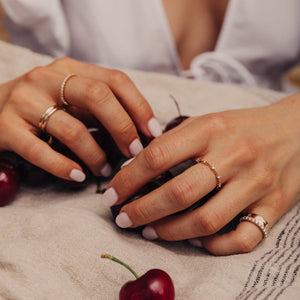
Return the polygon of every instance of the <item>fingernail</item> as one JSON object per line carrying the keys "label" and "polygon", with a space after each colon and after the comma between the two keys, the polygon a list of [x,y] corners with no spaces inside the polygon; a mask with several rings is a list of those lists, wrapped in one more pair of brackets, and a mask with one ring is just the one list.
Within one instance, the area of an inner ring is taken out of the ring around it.
{"label": "fingernail", "polygon": [[160,124],[156,118],[151,118],[148,123],[148,128],[153,137],[157,137],[161,135],[162,133],[162,128]]}
{"label": "fingernail", "polygon": [[192,238],[194,239],[189,239],[188,242],[192,245],[196,247],[203,248],[204,248],[202,243],[200,239],[198,238]]}
{"label": "fingernail", "polygon": [[132,224],[132,223],[127,214],[128,213],[123,212],[121,213],[116,217],[115,221],[118,226],[122,228],[127,228],[131,226]]}
{"label": "fingernail", "polygon": [[130,163],[135,157],[133,157],[129,159],[122,164],[120,168],[122,169],[124,167]]}
{"label": "fingernail", "polygon": [[133,156],[137,156],[143,149],[143,146],[140,140],[136,138],[137,139],[133,140],[129,146],[129,150],[130,152]]}
{"label": "fingernail", "polygon": [[158,236],[155,230],[152,226],[147,226],[143,229],[142,233],[143,237],[148,240],[154,240],[158,238]]}
{"label": "fingernail", "polygon": [[112,171],[112,168],[111,167],[107,162],[102,169],[100,171],[101,175],[105,177],[109,177],[111,175]]}
{"label": "fingernail", "polygon": [[104,192],[102,196],[102,201],[105,206],[110,207],[114,205],[118,200],[118,196],[114,188],[111,187]]}
{"label": "fingernail", "polygon": [[72,169],[69,175],[69,177],[73,180],[77,182],[82,182],[86,179],[86,175],[81,171],[77,169]]}

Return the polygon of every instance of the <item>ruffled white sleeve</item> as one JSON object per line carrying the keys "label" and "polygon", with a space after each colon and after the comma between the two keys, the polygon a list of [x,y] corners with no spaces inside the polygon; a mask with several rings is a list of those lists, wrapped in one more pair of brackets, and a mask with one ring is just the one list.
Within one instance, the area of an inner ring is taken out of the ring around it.
{"label": "ruffled white sleeve", "polygon": [[13,43],[32,49],[34,51],[57,57],[68,56],[70,49],[70,39],[68,27],[64,12],[63,6],[61,0],[0,0],[7,16],[3,22]]}

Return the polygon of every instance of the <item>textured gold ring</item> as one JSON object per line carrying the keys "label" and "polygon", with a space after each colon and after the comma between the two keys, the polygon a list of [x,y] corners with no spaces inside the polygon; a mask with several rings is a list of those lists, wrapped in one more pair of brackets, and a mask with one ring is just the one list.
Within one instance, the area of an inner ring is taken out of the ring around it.
{"label": "textured gold ring", "polygon": [[70,105],[69,104],[65,97],[65,87],[69,79],[75,76],[76,76],[78,75],[74,73],[70,73],[72,74],[67,75],[64,79],[61,85],[60,92],[60,98],[62,103],[66,106]]}
{"label": "textured gold ring", "polygon": [[250,222],[257,226],[259,228],[263,235],[263,239],[265,239],[267,236],[270,230],[270,227],[267,221],[261,216],[256,214],[250,213],[247,214],[240,218],[240,222],[241,222],[245,221]]}
{"label": "textured gold ring", "polygon": [[203,159],[199,158],[196,158],[194,161],[197,163],[199,163],[204,165],[208,167],[209,167],[209,168],[213,173],[216,179],[216,185],[215,189],[218,190],[220,190],[222,186],[221,180],[220,182],[221,177],[217,172],[214,166],[207,161]]}
{"label": "textured gold ring", "polygon": [[46,131],[46,128],[48,120],[52,114],[56,112],[58,110],[62,109],[61,107],[57,105],[54,105],[50,107],[43,113],[38,125],[40,129],[44,132]]}

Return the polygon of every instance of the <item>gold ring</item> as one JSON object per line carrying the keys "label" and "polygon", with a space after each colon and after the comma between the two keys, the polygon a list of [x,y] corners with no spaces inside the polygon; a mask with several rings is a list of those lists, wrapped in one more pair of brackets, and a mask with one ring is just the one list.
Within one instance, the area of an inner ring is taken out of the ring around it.
{"label": "gold ring", "polygon": [[61,107],[57,105],[54,105],[50,107],[43,113],[38,125],[40,129],[44,132],[45,132],[47,124],[47,122],[50,116],[58,110],[62,109]]}
{"label": "gold ring", "polygon": [[67,75],[64,79],[61,85],[60,94],[60,98],[62,103],[66,106],[70,105],[69,104],[67,100],[65,98],[65,87],[68,81],[71,77],[77,76],[78,75],[74,73],[70,73],[72,74]]}
{"label": "gold ring", "polygon": [[212,165],[207,161],[200,158],[196,158],[194,161],[197,163],[198,163],[208,166],[209,168],[213,173],[216,179],[216,185],[215,189],[218,190],[220,190],[222,186],[222,184],[220,180],[221,177],[217,172],[214,166]]}
{"label": "gold ring", "polygon": [[265,239],[267,236],[270,230],[270,227],[267,221],[262,217],[256,214],[251,213],[247,213],[249,214],[242,216],[239,221],[241,222],[246,221],[250,222],[257,226],[261,231],[263,235],[263,239]]}

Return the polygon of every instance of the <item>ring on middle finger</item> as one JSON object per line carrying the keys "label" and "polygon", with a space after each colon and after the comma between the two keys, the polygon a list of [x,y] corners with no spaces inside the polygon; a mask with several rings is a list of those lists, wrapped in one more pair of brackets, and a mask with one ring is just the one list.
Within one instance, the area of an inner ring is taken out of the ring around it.
{"label": "ring on middle finger", "polygon": [[46,129],[47,123],[49,119],[56,111],[60,110],[64,110],[63,108],[57,105],[53,105],[46,109],[44,113],[43,113],[41,117],[38,125],[40,129],[44,132],[46,132]]}
{"label": "ring on middle finger", "polygon": [[213,173],[215,177],[216,181],[215,191],[216,189],[217,191],[221,189],[222,185],[221,181],[221,177],[216,170],[215,166],[211,164],[207,161],[203,159],[199,158],[197,158],[193,160],[197,163],[198,163],[202,164],[208,167],[209,167],[209,168]]}

